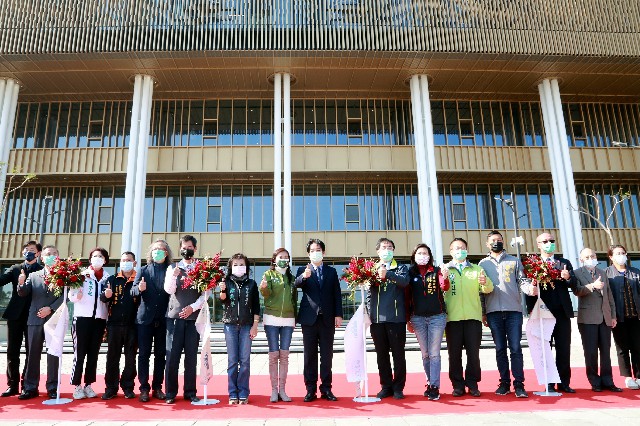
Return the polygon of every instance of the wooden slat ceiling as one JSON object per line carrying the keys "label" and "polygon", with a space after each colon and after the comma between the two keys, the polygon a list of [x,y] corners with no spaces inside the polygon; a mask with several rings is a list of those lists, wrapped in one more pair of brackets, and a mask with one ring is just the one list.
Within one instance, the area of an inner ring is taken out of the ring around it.
{"label": "wooden slat ceiling", "polygon": [[23,86],[20,93],[20,101],[130,99],[132,92],[131,77],[137,73],[150,74],[157,79],[154,98],[271,98],[274,92],[267,78],[276,71],[285,71],[294,74],[298,82],[292,87],[292,97],[361,97],[410,98],[406,80],[414,73],[427,73],[432,77],[431,98],[538,100],[536,82],[547,77],[560,78],[563,101],[593,100],[617,102],[638,102],[640,98],[640,58],[615,58],[434,53],[400,52],[153,52],[149,53],[29,55],[0,55],[0,77],[17,78]]}

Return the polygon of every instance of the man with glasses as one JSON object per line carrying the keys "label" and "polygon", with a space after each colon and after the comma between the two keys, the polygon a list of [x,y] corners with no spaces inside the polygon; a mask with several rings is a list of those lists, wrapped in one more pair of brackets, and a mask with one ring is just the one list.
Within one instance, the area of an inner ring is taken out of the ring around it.
{"label": "man with glasses", "polygon": [[[542,233],[536,239],[541,259],[550,263],[561,272],[561,278],[553,281],[553,284],[539,289],[542,301],[553,315],[556,320],[551,339],[556,349],[556,364],[561,382],[557,384],[557,391],[569,393],[576,393],[570,386],[571,371],[570,364],[571,320],[574,316],[573,308],[570,297],[568,292],[576,289],[576,281],[572,272],[573,268],[569,260],[554,255],[556,248],[556,239],[551,233]],[[536,296],[530,294],[527,298],[527,310],[531,312],[537,300]],[[549,391],[554,391],[554,384],[550,383],[548,387]]]}

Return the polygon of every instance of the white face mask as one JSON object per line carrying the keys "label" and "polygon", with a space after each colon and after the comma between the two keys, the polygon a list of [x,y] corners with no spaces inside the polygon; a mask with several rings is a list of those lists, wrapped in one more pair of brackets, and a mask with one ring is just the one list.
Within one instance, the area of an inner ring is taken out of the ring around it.
{"label": "white face mask", "polygon": [[121,271],[126,273],[132,271],[133,269],[133,262],[130,261],[120,262],[120,267]]}
{"label": "white face mask", "polygon": [[613,261],[617,264],[621,266],[625,265],[627,261],[627,256],[623,254],[620,254],[612,256]]}
{"label": "white face mask", "polygon": [[416,254],[415,259],[416,264],[421,265],[427,265],[430,259],[431,258],[427,255],[417,255]]}
{"label": "white face mask", "polygon": [[91,266],[95,269],[103,268],[101,267],[104,265],[105,261],[103,258],[97,257],[92,257],[90,263],[91,261]]}
{"label": "white face mask", "polygon": [[598,265],[598,261],[597,259],[593,259],[589,258],[591,259],[586,259],[582,262],[585,267],[592,268],[596,267]]}
{"label": "white face mask", "polygon": [[310,259],[312,263],[320,263],[323,259],[323,253],[319,251],[315,251],[317,252],[311,252],[309,255]]}
{"label": "white face mask", "polygon": [[244,265],[233,265],[232,268],[232,275],[233,275],[237,277],[241,277],[245,275],[246,273],[246,266]]}

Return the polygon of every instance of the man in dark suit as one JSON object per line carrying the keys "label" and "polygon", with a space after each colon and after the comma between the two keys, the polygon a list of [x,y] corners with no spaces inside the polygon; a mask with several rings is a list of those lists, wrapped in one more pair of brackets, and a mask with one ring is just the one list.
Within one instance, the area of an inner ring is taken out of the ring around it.
{"label": "man in dark suit", "polygon": [[340,285],[337,271],[333,268],[323,264],[323,258],[325,251],[325,245],[320,239],[310,239],[306,247],[311,263],[304,267],[299,267],[296,275],[295,286],[302,289],[303,295],[298,315],[298,321],[302,327],[304,351],[304,367],[303,374],[307,392],[303,402],[310,402],[317,399],[316,393],[318,377],[318,344],[320,347],[320,377],[321,381],[320,390],[322,398],[331,401],[338,400],[331,391],[332,381],[332,363],[335,328],[341,326],[343,313]]}
{"label": "man in dark suit", "polygon": [[20,351],[24,337],[26,358],[28,358],[29,350],[27,328],[27,322],[31,300],[31,296],[19,297],[17,290],[20,274],[28,275],[42,269],[42,265],[37,262],[43,247],[35,241],[29,241],[24,244],[22,254],[24,258],[24,262],[10,267],[4,274],[0,275],[0,287],[12,283],[12,294],[3,316],[7,321],[8,338],[7,343],[7,380],[8,388],[0,396],[7,397],[19,394],[20,383],[24,381],[24,376],[26,369],[26,362],[21,376],[20,371]]}
{"label": "man in dark suit", "polygon": [[[557,386],[558,392],[575,393],[575,390],[570,387],[571,370],[570,365],[571,320],[574,316],[573,306],[569,294],[575,287],[575,278],[572,273],[573,268],[569,260],[554,255],[556,248],[556,241],[554,235],[547,233],[542,233],[536,239],[541,259],[553,264],[554,268],[561,271],[561,278],[553,282],[553,286],[549,285],[545,288],[539,288],[541,299],[557,320],[552,334],[552,340],[556,350],[556,364],[561,382]],[[528,312],[531,312],[537,300],[537,296],[528,295],[526,299]],[[555,391],[554,384],[548,384],[549,391]]]}
{"label": "man in dark suit", "polygon": [[[57,249],[53,246],[47,246],[42,249],[41,258],[45,268],[30,274],[28,278],[22,273],[19,278],[18,293],[20,297],[31,297],[31,303],[27,322],[28,330],[28,343],[30,350],[27,359],[23,390],[18,399],[25,400],[39,396],[38,387],[40,380],[40,362],[45,339],[44,330],[44,325],[54,312],[63,302],[63,296],[56,297],[49,289],[45,279],[49,272],[49,268],[54,265],[59,255]],[[46,387],[49,398],[57,398],[57,392],[59,357],[47,354],[47,376]]]}
{"label": "man in dark suit", "polygon": [[[622,392],[622,389],[614,385],[610,355],[611,341],[611,329],[616,327],[616,311],[613,295],[605,271],[597,268],[598,262],[596,253],[589,248],[584,248],[580,254],[580,260],[584,266],[574,271],[576,282],[574,294],[579,297],[578,306],[578,328],[581,336],[585,359],[587,377],[594,392],[601,392],[603,388],[615,392]],[[598,375],[598,359],[600,355],[600,370]]]}

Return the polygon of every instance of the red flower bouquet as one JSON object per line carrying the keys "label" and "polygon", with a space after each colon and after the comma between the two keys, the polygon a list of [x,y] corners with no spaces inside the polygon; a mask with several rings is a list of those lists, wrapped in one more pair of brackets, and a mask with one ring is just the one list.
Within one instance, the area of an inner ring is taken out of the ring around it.
{"label": "red flower bouquet", "polygon": [[220,263],[220,252],[212,258],[206,257],[202,260],[195,260],[194,267],[187,272],[187,276],[182,280],[182,289],[192,288],[200,292],[202,292],[214,289],[220,281],[224,279],[224,274],[219,265]]}
{"label": "red flower bouquet", "polygon": [[348,267],[343,269],[342,279],[346,282],[353,295],[356,289],[363,286],[367,289],[378,286],[383,285],[386,280],[379,278],[375,261],[371,259],[366,259],[353,256],[350,261]]}
{"label": "red flower bouquet", "polygon": [[50,291],[56,296],[60,296],[62,294],[64,287],[74,288],[78,288],[82,287],[84,281],[84,277],[81,272],[81,260],[74,260],[70,259],[58,259],[54,265],[49,269],[49,273],[46,277],[46,282]]}
{"label": "red flower bouquet", "polygon": [[547,289],[547,285],[550,285],[553,290],[554,287],[554,280],[557,280],[561,278],[561,271],[555,268],[555,263],[552,258],[550,261],[544,260],[538,255],[527,255],[523,261],[524,270],[526,277],[532,280],[533,285],[537,285],[542,287],[545,291]]}

